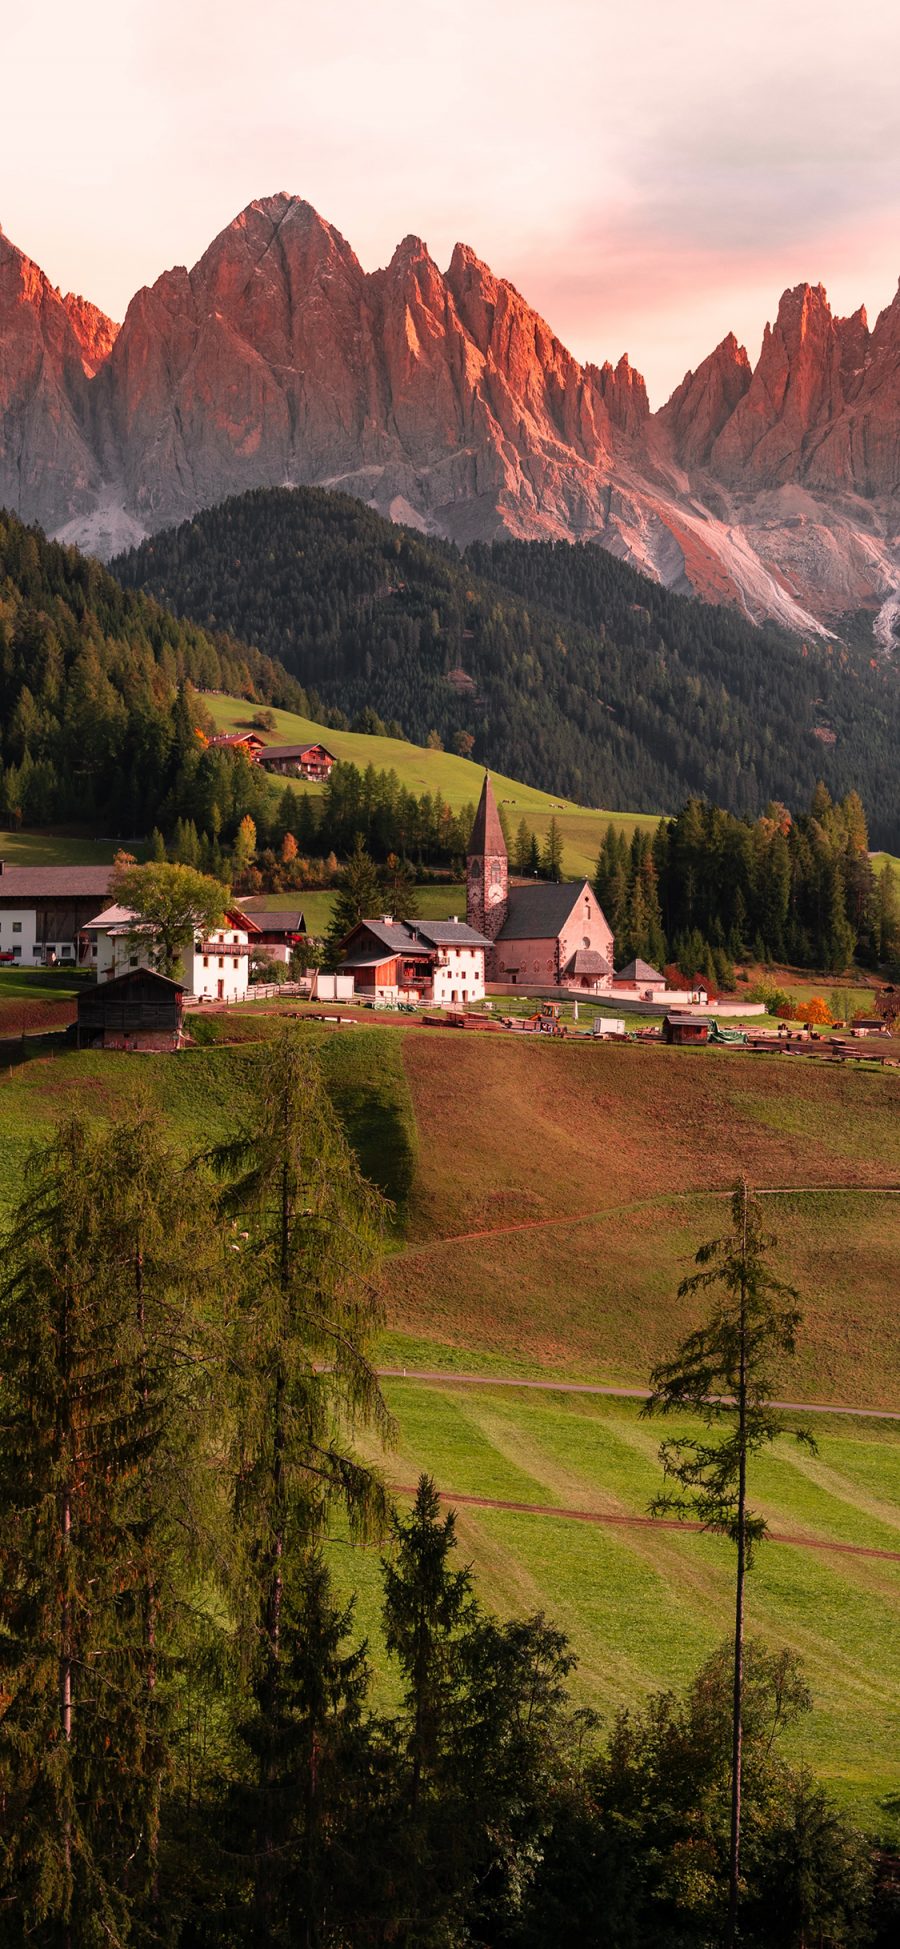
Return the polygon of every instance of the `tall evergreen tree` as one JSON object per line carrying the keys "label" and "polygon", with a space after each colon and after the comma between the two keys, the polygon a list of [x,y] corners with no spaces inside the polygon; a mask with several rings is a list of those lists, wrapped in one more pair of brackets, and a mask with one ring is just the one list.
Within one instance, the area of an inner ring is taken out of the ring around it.
{"label": "tall evergreen tree", "polygon": [[73,1116],[33,1159],[8,1237],[0,1309],[4,1354],[0,1394],[0,1689],[7,1695],[0,1719],[0,1785],[5,1809],[0,1854],[0,1940],[36,1939],[75,1945],[128,1942],[137,1910],[152,1900],[165,1739],[165,1672],[186,1552],[179,1538],[197,1526],[183,1520],[209,1375],[197,1387],[193,1298],[205,1259],[202,1194],[185,1201],[184,1184],[153,1127],[142,1117],[100,1132]]}
{"label": "tall evergreen tree", "polygon": [[326,942],[327,956],[331,965],[336,965],[340,955],[341,942],[360,920],[377,916],[381,911],[381,898],[377,870],[367,851],[361,835],[357,833],[354,841],[353,850],[340,876]]}
{"label": "tall evergreen tree", "polygon": [[[705,1441],[694,1434],[669,1439],[659,1448],[663,1471],[677,1486],[654,1501],[654,1514],[698,1515],[704,1527],[727,1535],[736,1545],[735,1625],[733,1643],[731,1825],[726,1949],[733,1949],[737,1934],[741,1827],[744,1586],[754,1547],[767,1535],[766,1519],[747,1508],[747,1473],[750,1460],[787,1430],[783,1417],[770,1405],[777,1389],[779,1363],[793,1353],[800,1319],[796,1292],[773,1274],[768,1260],[777,1241],[763,1230],[759,1206],[743,1180],[732,1195],[730,1231],[702,1245],[696,1256],[702,1270],[681,1282],[679,1297],[720,1289],[707,1323],[688,1335],[672,1359],[654,1368],[645,1415],[692,1412],[706,1427],[724,1427],[719,1441]],[[806,1427],[794,1427],[794,1437],[812,1449],[815,1445]]]}
{"label": "tall evergreen tree", "polygon": [[268,1926],[270,1881],[278,1822],[278,1752],[285,1595],[333,1510],[340,1509],[355,1532],[384,1524],[388,1507],[380,1479],[351,1450],[354,1430],[370,1422],[385,1436],[391,1425],[366,1349],[382,1315],[375,1282],[384,1214],[382,1199],[362,1176],[327,1095],[318,1060],[286,1026],[261,1055],[247,1112],[239,1133],[207,1154],[222,1183],[222,1210],[247,1230],[242,1289],[234,1323],[231,1459],[240,1647],[254,1702],[257,1760],[255,1910],[262,1940]]}

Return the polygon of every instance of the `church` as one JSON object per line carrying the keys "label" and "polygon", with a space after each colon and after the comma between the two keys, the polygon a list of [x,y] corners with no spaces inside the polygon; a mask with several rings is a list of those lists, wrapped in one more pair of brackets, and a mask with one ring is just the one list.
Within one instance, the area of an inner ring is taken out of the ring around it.
{"label": "church", "polygon": [[486,953],[485,977],[488,981],[531,986],[557,985],[597,993],[610,989],[613,979],[613,934],[589,882],[557,883],[534,881],[524,885],[510,885],[508,853],[490,779],[487,772],[467,852],[467,924],[492,943]]}

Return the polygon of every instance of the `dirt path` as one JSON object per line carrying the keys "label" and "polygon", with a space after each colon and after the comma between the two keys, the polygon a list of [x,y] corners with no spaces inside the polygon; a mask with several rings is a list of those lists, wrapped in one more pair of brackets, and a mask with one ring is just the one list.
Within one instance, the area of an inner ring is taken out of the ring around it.
{"label": "dirt path", "polygon": [[[540,1391],[582,1394],[619,1399],[646,1400],[650,1398],[649,1390],[631,1387],[528,1378],[505,1375],[458,1373],[451,1370],[420,1370],[404,1368],[377,1369],[379,1379],[403,1380],[449,1386],[455,1385],[516,1388]],[[900,1421],[900,1412],[882,1408],[774,1400],[767,1405],[790,1413],[832,1415]]]}
{"label": "dirt path", "polygon": [[[438,1490],[441,1499],[455,1504],[581,1522],[589,1524],[699,1532],[703,1533],[703,1525],[697,1522],[627,1514],[588,1511],[457,1493],[450,1490]],[[900,1552],[875,1547],[769,1531],[768,1540],[790,1546],[826,1552],[833,1552],[879,1560],[900,1562]],[[416,1493],[415,1485],[393,1484],[394,1493],[414,1497]]]}
{"label": "dirt path", "polygon": [[[523,1233],[604,1221],[628,1212],[652,1209],[658,1204],[711,1198],[732,1199],[735,1190],[731,1187],[664,1191],[651,1198],[542,1219],[524,1220],[509,1224],[483,1228],[454,1235],[446,1235],[407,1245],[392,1256],[397,1259],[413,1257],[448,1246]],[[807,1184],[753,1187],[754,1198],[835,1193],[900,1196],[900,1184],[821,1183],[812,1185]]]}

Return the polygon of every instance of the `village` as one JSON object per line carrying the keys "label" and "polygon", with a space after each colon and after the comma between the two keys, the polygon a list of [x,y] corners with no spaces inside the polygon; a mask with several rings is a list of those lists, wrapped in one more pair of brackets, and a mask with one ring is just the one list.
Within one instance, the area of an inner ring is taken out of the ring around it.
{"label": "village", "polygon": [[[860,1017],[830,1037],[810,1024],[764,1023],[765,1002],[715,995],[700,971],[688,986],[674,989],[661,971],[637,957],[616,970],[614,935],[589,880],[517,883],[510,873],[508,851],[490,777],[486,772],[466,856],[466,918],[397,920],[388,912],[364,916],[343,936],[336,965],[323,971],[301,907],[266,905],[265,895],[228,900],[216,926],[197,927],[173,972],[159,972],[151,928],[111,897],[114,866],[10,866],[0,860],[0,962],[22,969],[71,969],[81,975],[74,1032],[78,1046],[173,1051],[189,1041],[192,1012],[287,1001],[336,1007],[333,1023],[364,1021],[363,1011],[413,1016],[428,1026],[588,1039],[659,1040],[671,1045],[773,1048],[843,1060],[865,1054],[882,1064],[899,1061],[884,1013]],[[250,732],[237,740],[253,754],[321,779],[334,760],[323,746],[269,746]]]}

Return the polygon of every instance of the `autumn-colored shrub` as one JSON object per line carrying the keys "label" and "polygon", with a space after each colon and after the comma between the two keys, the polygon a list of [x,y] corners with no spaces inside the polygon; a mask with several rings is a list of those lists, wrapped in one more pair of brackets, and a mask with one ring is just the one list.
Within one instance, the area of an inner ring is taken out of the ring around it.
{"label": "autumn-colored shrub", "polygon": [[830,1010],[824,998],[820,996],[814,996],[809,1001],[799,1004],[796,1010],[796,1018],[812,1026],[829,1026],[833,1018]]}

